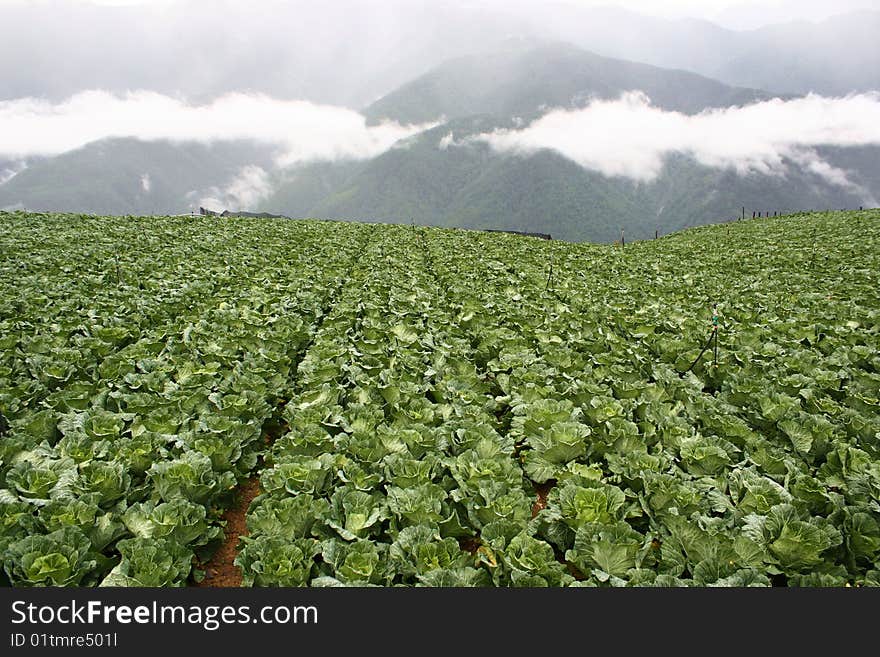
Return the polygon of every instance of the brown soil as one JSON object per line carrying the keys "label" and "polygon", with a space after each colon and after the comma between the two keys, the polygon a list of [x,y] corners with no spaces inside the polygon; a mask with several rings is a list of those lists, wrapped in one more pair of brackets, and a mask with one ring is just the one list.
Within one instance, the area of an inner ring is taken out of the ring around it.
{"label": "brown soil", "polygon": [[[263,467],[262,455],[252,476],[240,484],[235,492],[234,503],[223,515],[223,519],[226,523],[224,530],[225,540],[208,562],[196,566],[205,572],[204,580],[194,585],[200,587],[241,587],[243,579],[241,570],[233,563],[238,554],[239,537],[247,535],[246,515],[251,502],[260,494],[259,481],[259,474]],[[268,426],[264,426],[262,440],[267,450],[277,438],[287,433],[289,427],[285,421],[277,422],[273,420]],[[287,399],[278,399],[276,405],[280,409],[287,403]]]}
{"label": "brown soil", "polygon": [[200,566],[205,572],[205,578],[196,586],[203,587],[242,587],[242,572],[234,563],[238,550],[239,537],[247,535],[246,522],[246,513],[251,502],[259,493],[259,477],[255,476],[242,483],[236,493],[235,502],[224,514],[223,518],[226,522],[225,531],[225,540],[217,551],[208,562]]}
{"label": "brown soil", "polygon": [[574,565],[563,559],[559,561],[565,565],[570,575],[572,575],[576,581],[582,581],[588,578]]}
{"label": "brown soil", "polygon": [[458,539],[459,545],[461,549],[468,552],[473,555],[475,554],[482,544],[479,537],[464,537]]}
{"label": "brown soil", "polygon": [[[547,499],[550,492],[556,485],[556,480],[550,480],[542,484],[532,482],[533,487],[537,495],[537,499],[532,508],[532,516],[533,518],[543,509],[547,507]],[[554,552],[556,560],[565,566],[568,571],[576,580],[581,581],[587,579],[582,572],[574,565],[566,561],[561,551],[554,547]]]}
{"label": "brown soil", "polygon": [[532,518],[536,517],[539,512],[547,506],[547,500],[549,493],[556,484],[556,480],[550,480],[542,484],[533,483],[533,487],[537,495],[537,499],[532,508]]}

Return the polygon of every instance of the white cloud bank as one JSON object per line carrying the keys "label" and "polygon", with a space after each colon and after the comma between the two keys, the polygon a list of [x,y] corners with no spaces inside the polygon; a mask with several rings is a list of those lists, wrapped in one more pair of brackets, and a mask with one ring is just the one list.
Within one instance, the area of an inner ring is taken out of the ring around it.
{"label": "white cloud bank", "polygon": [[845,172],[824,162],[813,149],[820,146],[880,145],[880,93],[870,93],[837,98],[827,98],[814,95],[787,101],[776,99],[741,107],[707,110],[694,116],[655,108],[644,93],[630,91],[617,100],[593,102],[579,110],[552,110],[522,129],[497,131],[472,138],[487,143],[497,151],[527,154],[544,149],[554,150],[585,168],[598,171],[608,176],[621,176],[640,181],[651,181],[661,173],[665,156],[674,153],[689,154],[702,164],[718,168],[731,168],[740,173],[782,174],[785,170],[785,160],[790,159],[836,186],[853,187]]}
{"label": "white cloud bank", "polygon": [[237,174],[224,188],[212,187],[200,196],[198,192],[191,192],[189,197],[194,198],[199,197],[198,205],[215,211],[226,209],[236,211],[244,210],[251,211],[257,208],[258,203],[271,195],[273,188],[269,174],[261,167],[254,165],[248,165],[240,169]]}
{"label": "white cloud bank", "polygon": [[154,92],[139,91],[118,95],[102,91],[85,91],[57,104],[34,98],[0,101],[0,155],[15,158],[37,155],[56,155],[104,138],[125,137],[152,140],[212,142],[226,140],[250,140],[279,146],[278,164],[284,166],[308,161],[371,158],[383,152],[399,141],[432,126],[404,126],[391,122],[368,127],[365,117],[350,109],[307,102],[278,100],[264,95],[235,93],[222,96],[209,104],[196,105]]}
{"label": "white cloud bank", "polygon": [[0,166],[0,185],[4,184],[23,171],[27,168],[26,162],[18,162],[8,166]]}

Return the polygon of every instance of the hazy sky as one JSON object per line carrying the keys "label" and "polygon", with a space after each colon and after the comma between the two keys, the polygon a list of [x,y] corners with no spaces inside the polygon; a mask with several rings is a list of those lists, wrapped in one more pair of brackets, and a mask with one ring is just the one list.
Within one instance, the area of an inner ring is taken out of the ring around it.
{"label": "hazy sky", "polygon": [[[840,13],[858,9],[877,9],[877,0],[763,0],[759,2],[745,0],[561,0],[566,4],[585,6],[615,6],[648,15],[672,18],[691,17],[711,20],[731,29],[750,29],[773,23],[801,20],[818,21]],[[181,4],[204,5],[214,11],[222,11],[222,5],[244,5],[259,13],[258,7],[267,1],[257,2],[253,0],[0,0],[0,6],[18,4],[52,4],[73,3],[109,6],[151,6],[161,10]],[[542,0],[437,0],[436,5],[480,5],[505,8],[514,5],[538,9],[549,3]],[[387,4],[379,0],[366,0],[360,3],[365,6]]]}
{"label": "hazy sky", "polygon": [[[0,0],[0,100],[33,96],[58,101],[90,88],[117,92],[144,89],[204,102],[230,92],[261,92],[278,98],[337,104],[359,109],[450,58],[497,49],[515,41],[561,40],[606,56],[693,71],[729,84],[762,88],[777,92],[804,93],[809,90],[835,93],[878,88],[863,81],[877,69],[876,21],[856,21],[770,34],[722,31],[709,24],[665,19],[685,16],[711,18],[739,28],[805,18],[819,21],[833,14],[876,4],[877,0],[767,0],[759,5],[736,0],[563,0],[75,0]],[[619,11],[622,7],[643,13],[636,15]],[[783,52],[772,52],[778,43]]]}
{"label": "hazy sky", "polygon": [[[816,95],[686,116],[656,109],[642,93],[594,103],[575,111],[549,108],[545,116],[520,130],[481,136],[496,150],[519,153],[551,148],[583,166],[613,176],[651,181],[669,153],[684,153],[709,166],[779,173],[791,159],[837,186],[851,185],[845,175],[816,156],[817,147],[880,144],[880,96],[869,89],[880,89],[876,77],[850,84],[846,73],[880,71],[874,24],[860,17],[839,23],[848,40],[826,25],[738,34],[697,23],[638,18],[615,11],[570,11],[570,7],[613,6],[664,18],[703,18],[737,30],[802,20],[818,21],[848,10],[877,8],[877,0],[767,0],[759,4],[733,0],[549,0],[545,2],[518,0],[155,0],[0,0],[0,166],[0,180],[16,173],[7,164],[27,157],[59,154],[108,137],[208,142],[243,139],[273,146],[279,167],[310,161],[371,158],[429,126],[368,125],[362,110],[372,101],[452,57],[545,39],[566,40],[604,55],[694,71],[731,83],[777,92],[799,65],[805,92],[824,79],[826,97]],[[244,207],[268,192],[268,174],[258,167],[245,168],[230,189],[215,189],[215,198],[238,198]],[[449,135],[437,147],[465,146]],[[152,183],[146,175],[139,183],[148,192]],[[126,10],[97,5],[138,6]]]}

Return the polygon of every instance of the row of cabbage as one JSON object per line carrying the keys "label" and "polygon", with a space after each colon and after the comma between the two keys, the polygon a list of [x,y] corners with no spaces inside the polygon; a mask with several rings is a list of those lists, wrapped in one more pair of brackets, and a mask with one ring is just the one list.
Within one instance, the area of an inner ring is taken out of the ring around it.
{"label": "row of cabbage", "polygon": [[[286,432],[269,450],[238,562],[251,585],[865,585],[880,580],[880,362],[878,358],[879,216],[873,212],[788,217],[704,228],[623,248],[546,242],[497,234],[310,222],[164,223],[148,227],[123,221],[53,225],[45,250],[38,243],[41,218],[14,217],[24,238],[0,264],[8,294],[0,306],[0,324],[17,337],[0,355],[0,421],[10,420],[0,455],[5,572],[16,583],[90,583],[127,584],[179,584],[190,575],[191,557],[220,537],[216,520],[235,480],[253,467],[262,448],[260,432],[283,397]],[[76,364],[56,382],[36,357],[57,352]],[[140,231],[156,248],[116,255],[122,236]],[[718,314],[718,352],[700,354]],[[83,243],[81,229],[110,231],[116,238]],[[111,325],[128,333],[112,346],[101,329]],[[16,294],[16,267],[32,281]],[[63,274],[93,280],[77,289]]]}
{"label": "row of cabbage", "polygon": [[[623,248],[552,243],[494,234],[385,227],[360,271],[313,346],[286,414],[291,432],[276,444],[248,523],[252,532],[239,561],[252,585],[424,584],[712,586],[877,584],[880,554],[878,439],[878,216],[874,213],[797,216],[701,229]],[[699,357],[718,314],[718,350]]]}
{"label": "row of cabbage", "polygon": [[[470,328],[485,341],[478,351],[478,366],[494,376],[513,415],[508,435],[520,446],[524,469],[532,481],[553,484],[547,505],[528,526],[584,575],[583,583],[625,585],[835,585],[877,583],[880,557],[878,361],[878,212],[814,215],[703,229],[624,249],[523,243],[511,262],[513,238],[493,239],[471,234],[471,248],[436,240],[438,262],[450,262],[443,284],[468,305]],[[712,350],[687,374],[711,332],[714,304],[719,314],[719,358],[715,368]]]}
{"label": "row of cabbage", "polygon": [[435,275],[426,243],[432,232],[386,226],[319,332],[298,373],[297,390],[284,412],[291,431],[274,443],[261,476],[261,495],[253,501],[247,519],[249,532],[237,561],[248,584],[260,586],[470,585],[557,584],[572,580],[552,557],[552,548],[524,532],[536,497],[515,456],[514,442],[504,434],[503,410],[495,399],[493,387],[475,366],[472,337],[462,324],[458,306]]}
{"label": "row of cabbage", "polygon": [[[0,454],[0,541],[5,575],[12,585],[104,585],[179,586],[199,575],[194,557],[208,555],[222,538],[221,514],[239,480],[252,470],[265,446],[263,430],[289,392],[296,366],[356,257],[367,233],[355,224],[242,222],[5,215],[3,247],[4,326],[14,326],[2,351],[2,450]],[[120,261],[117,280],[115,251],[131,245]],[[20,280],[6,275],[19,268],[31,272]],[[42,245],[35,236],[48,236]]]}
{"label": "row of cabbage", "polygon": [[[203,257],[213,249],[221,249],[220,257],[234,258],[237,247],[234,241],[216,243],[201,241],[198,233],[205,228],[198,223],[166,222],[151,226],[147,232],[139,221],[109,221],[83,216],[59,218],[17,213],[3,215],[3,258],[0,264],[0,396],[7,417],[21,417],[48,407],[62,407],[80,402],[78,382],[95,380],[97,368],[106,357],[157,329],[157,324],[170,324],[179,313],[191,312],[223,292],[215,282],[203,276]],[[37,424],[50,415],[36,413],[30,421]]]}

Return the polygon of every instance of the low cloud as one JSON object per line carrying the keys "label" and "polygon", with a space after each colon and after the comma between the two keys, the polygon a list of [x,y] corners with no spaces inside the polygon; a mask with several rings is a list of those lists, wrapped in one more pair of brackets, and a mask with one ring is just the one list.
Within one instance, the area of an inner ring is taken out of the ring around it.
{"label": "low cloud", "polygon": [[444,136],[439,140],[437,147],[441,150],[447,150],[451,146],[458,146],[461,144],[455,141],[453,132],[451,131]]}
{"label": "low cloud", "polygon": [[608,176],[619,176],[647,182],[656,178],[662,170],[666,156],[673,153],[685,153],[707,166],[733,169],[740,173],[784,174],[787,161],[793,161],[833,184],[852,189],[859,188],[848,179],[845,171],[833,167],[821,159],[814,149],[820,146],[880,145],[880,93],[871,93],[832,98],[811,95],[793,100],[776,99],[741,107],[707,110],[694,116],[655,108],[642,92],[630,92],[613,101],[595,101],[578,110],[553,110],[521,129],[506,129],[480,135],[470,139],[486,142],[496,151],[527,154],[544,149],[554,150],[585,168],[598,171]]}
{"label": "low cloud", "polygon": [[0,166],[0,185],[4,184],[23,171],[27,168],[26,162],[19,162],[8,166]]}
{"label": "low cloud", "polygon": [[0,156],[15,158],[37,155],[56,155],[104,138],[124,137],[148,140],[194,141],[206,143],[218,141],[249,140],[277,146],[279,166],[319,160],[364,159],[379,155],[399,141],[432,126],[401,125],[391,122],[369,127],[362,115],[350,109],[301,101],[277,100],[264,95],[236,93],[225,95],[208,104],[196,105],[155,92],[139,91],[118,95],[102,91],[85,91],[57,104],[34,98],[0,101]]}
{"label": "low cloud", "polygon": [[149,173],[144,173],[141,177],[140,182],[141,180],[141,187],[144,192],[149,193],[152,185],[151,180]]}
{"label": "low cloud", "polygon": [[813,150],[806,150],[794,153],[792,159],[805,170],[821,178],[828,183],[842,188],[860,197],[866,205],[873,207],[879,204],[870,190],[849,179],[848,172],[832,165],[822,159],[820,155]]}
{"label": "low cloud", "polygon": [[198,205],[213,210],[254,211],[260,202],[271,195],[273,188],[269,174],[261,167],[254,165],[250,165],[241,168],[235,177],[223,188],[213,187],[200,194],[192,191],[191,196],[199,198]]}

